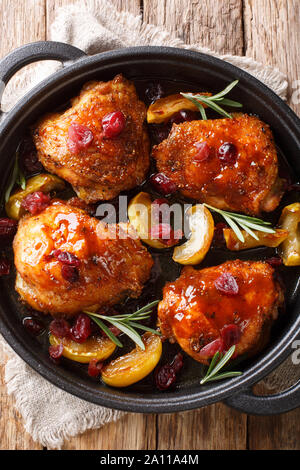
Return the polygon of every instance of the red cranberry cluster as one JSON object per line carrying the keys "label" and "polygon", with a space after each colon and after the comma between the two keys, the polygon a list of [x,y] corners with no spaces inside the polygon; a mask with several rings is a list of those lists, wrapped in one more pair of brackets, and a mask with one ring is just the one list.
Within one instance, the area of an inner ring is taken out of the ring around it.
{"label": "red cranberry cluster", "polygon": [[154,189],[158,192],[166,196],[175,193],[177,190],[177,186],[168,176],[163,173],[155,173],[157,174],[153,174],[150,178],[150,182]]}
{"label": "red cranberry cluster", "polygon": [[157,368],[155,372],[155,380],[157,388],[162,391],[169,389],[176,381],[177,375],[183,366],[183,357],[181,353],[178,353],[173,359],[171,363],[166,364]]}
{"label": "red cranberry cluster", "polygon": [[35,215],[39,213],[48,207],[51,201],[51,199],[49,195],[44,193],[40,191],[38,191],[27,195],[22,201],[22,207],[33,215]]}
{"label": "red cranberry cluster", "polygon": [[92,143],[94,138],[92,131],[86,126],[75,122],[72,122],[68,130],[68,139],[67,144],[70,152],[76,154],[83,150],[87,149]]}
{"label": "red cranberry cluster", "polygon": [[116,137],[124,130],[126,122],[126,119],[124,115],[121,111],[116,111],[105,115],[102,120],[102,122],[103,134],[104,138],[110,139]]}
{"label": "red cranberry cluster", "polygon": [[50,254],[50,259],[53,257],[58,260],[61,264],[61,269],[62,277],[66,280],[71,283],[77,282],[79,279],[79,270],[80,262],[79,258],[75,255],[67,251],[55,250]]}
{"label": "red cranberry cluster", "polygon": [[[81,312],[76,318],[75,322],[72,327],[67,320],[63,319],[56,319],[51,322],[49,327],[50,333],[57,337],[61,339],[65,338],[69,338],[78,343],[84,343],[92,333],[91,321],[89,317],[85,314]],[[55,360],[59,359],[62,355],[63,351],[63,343],[58,344],[60,345],[50,346],[49,351],[50,357]]]}
{"label": "red cranberry cluster", "polygon": [[237,295],[239,291],[239,287],[235,278],[232,274],[228,272],[225,272],[219,276],[215,281],[214,284],[217,290],[218,290],[223,293],[223,294],[232,296]]}
{"label": "red cranberry cluster", "polygon": [[236,324],[230,324],[223,327],[220,331],[220,337],[209,343],[201,349],[199,353],[199,357],[208,358],[213,357],[216,352],[224,353],[231,347],[239,342],[241,337],[241,330]]}

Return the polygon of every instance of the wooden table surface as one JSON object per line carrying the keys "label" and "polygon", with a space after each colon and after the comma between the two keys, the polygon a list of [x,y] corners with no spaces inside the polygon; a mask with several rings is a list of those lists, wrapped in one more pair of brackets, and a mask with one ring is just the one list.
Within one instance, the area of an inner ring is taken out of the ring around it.
{"label": "wooden table surface", "polygon": [[[145,22],[161,25],[188,43],[198,43],[222,53],[232,53],[252,57],[266,64],[274,65],[287,74],[289,81],[289,96],[292,96],[294,81],[300,78],[299,48],[300,44],[300,2],[296,0],[109,0],[121,11],[129,11],[137,15],[141,10]],[[118,422],[107,425],[103,429],[90,431],[71,439],[64,445],[64,449],[212,449],[300,449],[300,409],[283,415],[271,417],[255,417],[242,414],[228,408],[222,404],[216,404],[196,411],[164,415],[149,415],[129,414]],[[59,6],[76,3],[76,0],[0,0],[0,58],[22,44],[34,41],[49,39],[49,28]],[[21,418],[15,410],[12,399],[7,395],[3,380],[0,385],[0,449],[41,449],[24,430]],[[98,0],[81,0],[82,7],[97,4]],[[300,105],[289,103],[300,115]],[[261,384],[258,389],[263,392]]]}

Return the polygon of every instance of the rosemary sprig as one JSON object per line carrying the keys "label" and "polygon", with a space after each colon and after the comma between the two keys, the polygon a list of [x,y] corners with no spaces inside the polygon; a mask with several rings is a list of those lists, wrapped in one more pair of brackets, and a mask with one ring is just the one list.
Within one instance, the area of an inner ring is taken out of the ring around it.
{"label": "rosemary sprig", "polygon": [[223,356],[220,352],[216,352],[212,359],[207,371],[203,378],[200,382],[201,385],[210,381],[215,381],[237,376],[242,375],[242,372],[234,371],[230,371],[219,373],[220,370],[226,365],[233,355],[235,351],[235,345],[233,345]]}
{"label": "rosemary sprig", "polygon": [[241,242],[245,241],[244,237],[239,227],[245,230],[251,236],[255,239],[258,240],[257,236],[252,229],[266,233],[273,233],[277,232],[271,227],[270,228],[271,223],[258,218],[248,216],[241,214],[225,211],[214,207],[204,203],[205,206],[215,212],[220,214],[225,220],[235,233],[237,237]]}
{"label": "rosemary sprig", "polygon": [[15,160],[13,168],[5,193],[5,202],[8,202],[12,190],[15,184],[19,185],[23,190],[24,190],[26,186],[26,182],[25,177],[20,167],[19,166],[19,153],[20,143],[17,148],[15,156]]}
{"label": "rosemary sprig", "polygon": [[150,332],[154,334],[160,335],[160,332],[139,323],[137,323],[150,317],[151,311],[152,308],[159,303],[159,299],[146,305],[132,314],[124,314],[109,316],[103,315],[88,311],[84,311],[104,332],[114,343],[120,347],[124,346],[120,341],[106,325],[104,321],[109,323],[116,327],[129,337],[143,350],[146,350],[140,334],[135,330],[138,329]]}
{"label": "rosemary sprig", "polygon": [[240,81],[236,80],[231,83],[222,91],[212,96],[208,96],[200,94],[185,93],[181,93],[181,95],[193,102],[198,108],[201,114],[202,120],[207,120],[207,116],[203,104],[205,104],[212,109],[223,116],[230,118],[232,118],[232,115],[222,108],[220,105],[233,107],[237,108],[241,108],[243,106],[241,103],[225,98],[224,98]]}

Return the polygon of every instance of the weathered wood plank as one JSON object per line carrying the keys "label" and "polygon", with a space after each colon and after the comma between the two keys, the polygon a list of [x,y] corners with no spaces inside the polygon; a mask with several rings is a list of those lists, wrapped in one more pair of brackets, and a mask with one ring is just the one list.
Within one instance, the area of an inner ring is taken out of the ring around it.
{"label": "weathered wood plank", "polygon": [[153,24],[163,26],[168,30],[188,43],[198,43],[221,53],[242,54],[243,50],[242,5],[242,0],[203,0],[199,1],[173,0],[144,0],[143,5],[144,21]]}
{"label": "weathered wood plank", "polygon": [[[298,50],[300,42],[300,30],[299,26],[300,18],[300,3],[296,0],[244,0],[245,54],[254,58],[264,63],[277,66],[279,69],[287,74],[289,82],[289,99],[294,91],[293,85],[295,81],[300,79],[300,67]],[[300,114],[300,103],[290,100],[290,104],[293,109]]]}
{"label": "weathered wood plank", "polygon": [[242,450],[246,449],[247,435],[246,416],[228,408],[222,404],[215,404],[201,409],[188,412],[165,415],[158,416],[158,449],[181,450],[187,449],[192,450],[225,450],[229,449],[234,450]]}

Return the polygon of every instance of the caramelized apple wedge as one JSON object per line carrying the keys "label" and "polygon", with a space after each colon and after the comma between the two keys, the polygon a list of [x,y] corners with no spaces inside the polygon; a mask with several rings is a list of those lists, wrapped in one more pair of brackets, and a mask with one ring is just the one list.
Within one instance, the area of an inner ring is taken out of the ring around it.
{"label": "caramelized apple wedge", "polygon": [[103,336],[91,337],[87,339],[84,343],[78,343],[68,338],[59,338],[51,334],[49,337],[50,344],[55,346],[60,344],[62,341],[63,345],[63,351],[62,355],[67,358],[77,362],[84,363],[89,363],[93,359],[97,359],[98,361],[102,361],[108,358],[114,351],[116,347],[115,343],[107,337]]}
{"label": "caramelized apple wedge", "polygon": [[26,212],[22,206],[22,202],[25,197],[34,192],[40,191],[46,193],[53,191],[59,191],[65,189],[65,184],[63,180],[56,176],[51,174],[41,174],[32,177],[26,181],[26,186],[24,190],[20,189],[14,192],[10,197],[5,207],[6,212],[9,217],[15,220],[19,220]]}
{"label": "caramelized apple wedge", "polygon": [[253,238],[249,233],[244,230],[241,231],[244,238],[244,242],[241,242],[237,237],[234,231],[230,228],[224,228],[223,232],[227,248],[232,251],[238,251],[257,247],[262,246],[273,247],[273,248],[277,247],[287,238],[289,234],[289,230],[280,229],[276,229],[276,233],[266,233],[259,231],[253,230],[258,239]]}
{"label": "caramelized apple wedge", "polygon": [[178,263],[186,265],[194,265],[198,264],[203,260],[209,249],[214,235],[214,220],[208,208],[201,204],[197,204],[190,208],[187,213],[189,216],[189,225],[191,232],[191,236],[187,242],[175,248],[173,254],[173,260]]}
{"label": "caramelized apple wedge", "polygon": [[[150,235],[153,227],[152,220],[152,203],[151,198],[149,194],[145,192],[139,192],[130,202],[128,208],[128,216],[130,223],[135,229],[138,235],[144,243],[154,248],[159,249],[165,249],[170,247],[170,244],[164,243]],[[176,240],[174,240],[174,244],[177,244]]]}
{"label": "caramelized apple wedge", "polygon": [[289,266],[296,266],[300,265],[300,235],[299,231],[300,223],[300,202],[295,202],[283,208],[279,223],[283,230],[287,230],[289,233],[288,237],[284,240],[280,248],[280,255],[283,261],[284,265]]}
{"label": "caramelized apple wedge", "polygon": [[[191,101],[180,94],[175,94],[159,99],[149,106],[147,113],[147,122],[150,124],[158,124],[166,122],[170,120],[173,115],[181,110],[199,111],[198,107]],[[211,93],[201,93],[206,96],[211,96]],[[200,103],[205,107],[207,107],[204,103]]]}
{"label": "caramelized apple wedge", "polygon": [[115,387],[126,387],[141,380],[149,374],[155,367],[159,361],[162,353],[162,343],[160,337],[152,333],[147,332],[141,337],[145,346],[145,350],[143,350],[138,346],[128,354],[119,357],[103,368],[101,372],[103,381],[108,385]]}

